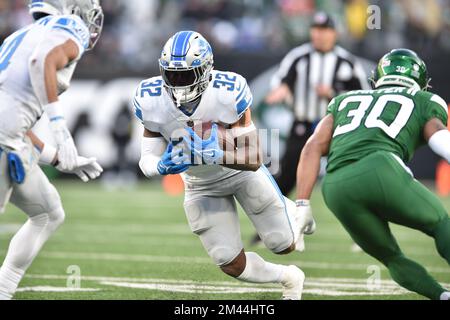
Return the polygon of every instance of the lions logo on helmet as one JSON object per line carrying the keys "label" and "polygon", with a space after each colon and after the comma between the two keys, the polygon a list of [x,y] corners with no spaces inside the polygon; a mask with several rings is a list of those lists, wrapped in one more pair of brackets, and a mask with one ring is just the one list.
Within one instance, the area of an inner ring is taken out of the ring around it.
{"label": "lions logo on helmet", "polygon": [[104,16],[102,8],[100,5],[99,0],[31,0],[29,7],[30,13],[36,21],[37,20],[46,15],[77,15],[82,19],[88,28],[90,33],[90,41],[88,51],[94,48],[100,37],[103,27]]}
{"label": "lions logo on helmet", "polygon": [[207,40],[199,33],[192,31],[181,31],[172,36],[165,45],[159,60],[160,69],[164,84],[171,94],[178,106],[194,101],[201,96],[208,86],[210,79],[210,73],[213,68],[213,55],[211,47]]}

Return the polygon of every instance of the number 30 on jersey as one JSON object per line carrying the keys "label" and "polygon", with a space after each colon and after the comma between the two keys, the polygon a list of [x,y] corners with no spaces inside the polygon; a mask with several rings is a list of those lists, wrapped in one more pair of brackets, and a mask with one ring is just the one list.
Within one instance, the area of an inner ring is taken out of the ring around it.
{"label": "number 30 on jersey", "polygon": [[[413,100],[407,97],[399,95],[392,94],[390,95],[384,95],[378,98],[373,107],[370,111],[364,123],[366,128],[378,128],[384,131],[391,138],[395,139],[406,124],[411,116],[414,109],[414,104]],[[359,105],[357,109],[350,110],[346,116],[352,119],[350,123],[336,127],[333,137],[335,137],[355,130],[360,127],[364,118],[375,98],[369,95],[359,95],[355,96],[350,96],[344,99],[340,104],[337,111],[340,112],[346,108],[351,103],[358,103]],[[401,105],[394,120],[390,125],[386,124],[381,118],[382,113],[391,102]]]}

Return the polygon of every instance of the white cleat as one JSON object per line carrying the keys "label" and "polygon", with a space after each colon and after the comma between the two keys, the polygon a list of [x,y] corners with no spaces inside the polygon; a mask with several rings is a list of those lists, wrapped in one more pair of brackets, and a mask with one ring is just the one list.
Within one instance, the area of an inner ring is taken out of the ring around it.
{"label": "white cleat", "polygon": [[305,275],[304,272],[294,265],[289,265],[286,269],[283,275],[283,279],[281,283],[283,287],[282,296],[282,300],[301,300],[302,292],[305,279]]}
{"label": "white cleat", "polygon": [[450,292],[445,292],[441,294],[440,299],[441,300],[450,300]]}

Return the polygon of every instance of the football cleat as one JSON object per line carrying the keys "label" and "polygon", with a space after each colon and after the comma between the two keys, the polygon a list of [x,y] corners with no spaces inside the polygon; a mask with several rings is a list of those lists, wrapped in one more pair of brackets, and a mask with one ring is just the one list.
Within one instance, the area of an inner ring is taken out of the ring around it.
{"label": "football cleat", "polygon": [[282,296],[282,300],[301,300],[304,282],[305,280],[305,276],[304,272],[294,265],[288,266],[283,275],[283,279],[281,283],[283,287]]}

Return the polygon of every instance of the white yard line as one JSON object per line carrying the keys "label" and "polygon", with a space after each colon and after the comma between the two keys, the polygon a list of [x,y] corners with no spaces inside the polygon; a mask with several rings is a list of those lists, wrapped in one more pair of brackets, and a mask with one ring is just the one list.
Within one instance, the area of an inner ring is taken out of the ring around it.
{"label": "white yard line", "polygon": [[[68,252],[51,252],[45,251],[40,254],[41,257],[59,259],[99,260],[114,261],[130,261],[139,262],[162,263],[188,263],[209,264],[213,263],[211,259],[206,257],[168,256],[139,255],[135,254],[100,253]],[[290,260],[283,263],[289,263],[298,265],[299,267],[315,269],[338,270],[366,270],[371,263],[363,264],[334,263]],[[426,266],[426,269],[431,272],[438,273],[450,273],[450,268],[445,268]],[[385,266],[378,265],[384,270]]]}
{"label": "white yard line", "polygon": [[[254,293],[277,293],[281,292],[281,288],[276,285],[259,285],[239,282],[237,281],[204,281],[198,282],[190,280],[163,279],[143,278],[133,278],[90,276],[83,276],[81,280],[98,282],[99,285],[136,289],[186,293],[209,294],[231,294]],[[392,281],[380,281],[380,287],[376,290],[369,290],[365,285],[365,279],[337,278],[307,278],[303,293],[315,295],[330,296],[370,296],[399,295],[408,294],[409,292],[401,288]],[[69,288],[46,286],[40,287],[27,287],[18,289],[21,291],[41,291],[54,292],[87,291],[92,291],[92,288],[73,289]],[[58,275],[43,275],[31,274],[26,276],[27,278],[51,280],[65,280],[68,276]],[[98,288],[95,290],[102,290]]]}
{"label": "white yard line", "polygon": [[22,287],[17,289],[17,292],[92,292],[99,291],[102,289],[96,288],[71,288],[65,287],[45,286],[34,286],[32,287]]}

